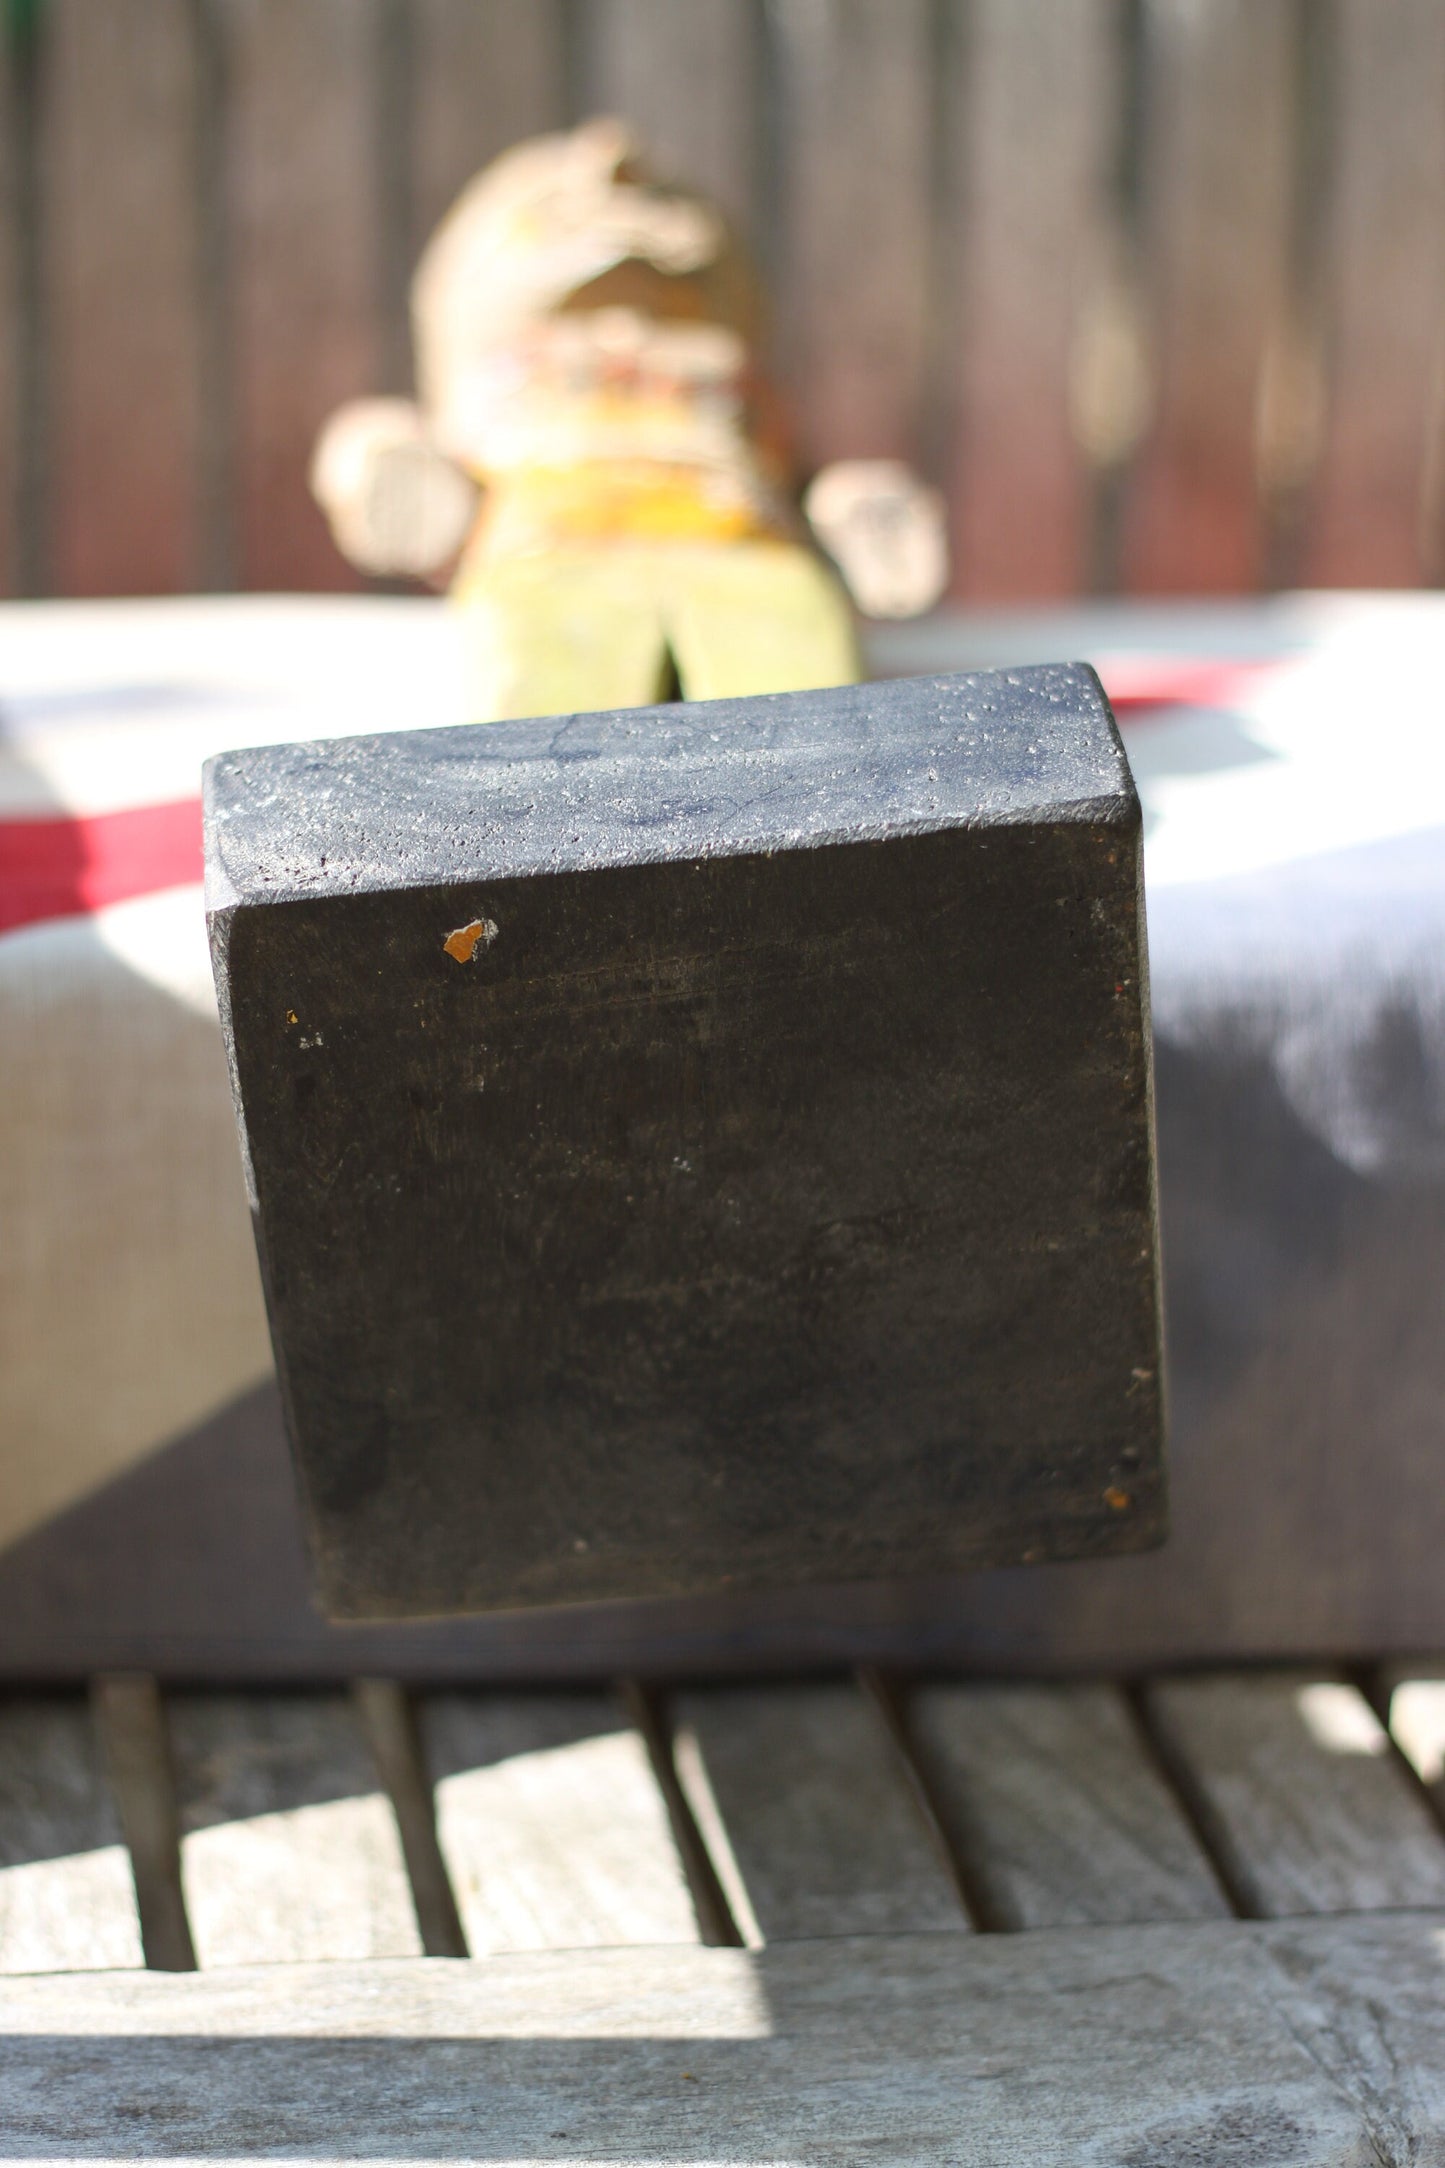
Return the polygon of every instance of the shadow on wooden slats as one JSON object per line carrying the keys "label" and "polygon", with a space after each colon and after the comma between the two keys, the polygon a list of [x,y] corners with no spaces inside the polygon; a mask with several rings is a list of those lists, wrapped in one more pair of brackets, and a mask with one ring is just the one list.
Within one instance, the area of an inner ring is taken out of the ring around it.
{"label": "shadow on wooden slats", "polygon": [[1132,593],[1238,592],[1259,585],[1265,555],[1256,476],[1256,431],[1262,368],[1270,335],[1285,306],[1290,266],[1298,11],[1294,0],[1214,0],[1202,7],[1185,0],[1145,0],[1142,249],[1155,359],[1155,415],[1131,481],[1122,550],[1121,584]]}
{"label": "shadow on wooden slats", "polygon": [[909,1731],[932,1795],[990,1927],[1006,1930],[1223,1918],[1229,1911],[1215,1874],[1146,1751],[1119,1689],[1100,1686],[925,1686],[914,1691],[907,1710]]}
{"label": "shadow on wooden slats", "polygon": [[13,1698],[0,1703],[0,1974],[141,1967],[142,1940],[129,1860],[86,1701],[81,1696]]}
{"label": "shadow on wooden slats", "polygon": [[343,399],[378,390],[383,363],[381,222],[374,137],[381,20],[379,0],[214,0],[224,27],[223,59],[227,94],[230,306],[234,342],[235,454],[238,585],[250,588],[354,588],[362,584],[337,553],[305,483],[309,459],[319,426]]}
{"label": "shadow on wooden slats", "polygon": [[970,1923],[915,1807],[884,1726],[856,1686],[848,1682],[804,1686],[712,1687],[678,1695],[674,1708],[676,1760],[684,1792],[710,1846],[731,1909],[749,1946],[804,1938],[940,1930],[966,1932]]}
{"label": "shadow on wooden slats", "polygon": [[563,126],[566,122],[562,14],[560,0],[408,0],[411,91],[411,249],[413,265],[434,228],[465,184],[490,160],[524,137]]}
{"label": "shadow on wooden slats", "polygon": [[[979,0],[966,14],[941,100],[951,150],[944,161],[939,306],[949,313],[939,335],[940,397],[952,442],[946,478],[952,500],[955,592],[970,599],[1074,594],[1085,580],[1091,529],[1092,477],[1076,438],[1073,407],[1081,373],[1105,380],[1084,393],[1097,408],[1129,399],[1118,378],[1133,366],[1111,227],[1107,169],[1118,128],[1119,70],[1113,11],[1092,0]],[[1114,454],[1118,422],[1100,418]]]}
{"label": "shadow on wooden slats", "polygon": [[427,1768],[435,1789],[439,1840],[471,1953],[649,1943],[697,1943],[699,1936],[692,1901],[645,1746],[611,1694],[597,1691],[565,1694],[442,1694],[423,1698],[418,1711]]}
{"label": "shadow on wooden slats", "polygon": [[837,457],[917,456],[927,348],[932,95],[930,8],[921,0],[779,0],[768,12],[778,107],[782,228],[772,274],[776,356],[788,392],[799,457],[805,473]]}
{"label": "shadow on wooden slats", "polygon": [[1445,1840],[1407,1772],[1392,1755],[1381,1723],[1355,1687],[1333,1678],[1281,1672],[1157,1680],[1143,1689],[1144,1715],[1171,1772],[1244,1909],[1257,1918],[1445,1905]]}
{"label": "shadow on wooden slats", "polygon": [[1333,58],[1332,175],[1326,240],[1329,393],[1322,460],[1311,504],[1301,577],[1310,584],[1409,585],[1445,572],[1445,472],[1439,367],[1445,292],[1445,14],[1437,0],[1338,0]]}
{"label": "shadow on wooden slats", "polygon": [[196,1952],[202,1966],[421,1955],[422,1948],[395,1821],[351,1705],[343,1694],[178,1694],[168,1704],[182,1842],[182,1874]]}
{"label": "shadow on wooden slats", "polygon": [[46,83],[42,107],[43,307],[50,366],[48,433],[48,590],[81,595],[175,592],[192,588],[197,578],[198,323],[195,57],[188,0],[50,0],[44,12]]}
{"label": "shadow on wooden slats", "polygon": [[711,194],[744,234],[750,233],[754,218],[758,120],[755,37],[752,11],[735,0],[691,0],[680,8],[674,0],[593,0],[587,18],[590,40],[586,85],[589,110],[616,113],[636,127],[659,172]]}

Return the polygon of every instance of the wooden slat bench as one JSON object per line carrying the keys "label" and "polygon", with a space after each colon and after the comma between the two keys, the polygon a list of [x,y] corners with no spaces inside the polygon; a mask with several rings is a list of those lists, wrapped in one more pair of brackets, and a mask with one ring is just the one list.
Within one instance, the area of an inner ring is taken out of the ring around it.
{"label": "wooden slat bench", "polygon": [[[271,2154],[402,2159],[838,2159],[866,2148],[890,2158],[1335,2163],[1434,2159],[1445,2140],[1445,1831],[1430,1793],[1445,1747],[1441,1666],[1351,1680],[1306,1671],[1218,1673],[1063,1685],[840,1677],[774,1685],[509,1694],[360,1687],[351,1695],[165,1693],[135,1678],[97,1682],[90,1697],[13,1699],[0,1706],[0,1949],[6,2042],[0,2062],[0,2159]],[[121,1825],[172,1828],[194,1961],[176,1947],[170,1910],[175,1863],[117,1841]],[[416,1802],[434,1830],[451,1909],[416,1866]]]}

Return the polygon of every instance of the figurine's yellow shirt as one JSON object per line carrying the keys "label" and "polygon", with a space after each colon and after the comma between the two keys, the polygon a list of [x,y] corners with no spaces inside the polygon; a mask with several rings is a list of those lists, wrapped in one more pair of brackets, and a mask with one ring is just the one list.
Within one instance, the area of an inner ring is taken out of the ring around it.
{"label": "figurine's yellow shirt", "polygon": [[[483,490],[482,511],[469,553],[491,562],[522,552],[612,540],[723,542],[798,537],[795,515],[749,434],[741,386],[729,376],[714,382],[649,384],[636,355],[619,365],[590,347],[573,354],[496,358],[480,386],[465,459]],[[578,330],[555,322],[542,329],[575,345]]]}
{"label": "figurine's yellow shirt", "polygon": [[481,515],[466,557],[487,562],[521,553],[610,540],[722,542],[786,538],[794,531],[786,512],[744,471],[613,458],[591,460],[567,466],[539,465],[514,468],[487,479]]}

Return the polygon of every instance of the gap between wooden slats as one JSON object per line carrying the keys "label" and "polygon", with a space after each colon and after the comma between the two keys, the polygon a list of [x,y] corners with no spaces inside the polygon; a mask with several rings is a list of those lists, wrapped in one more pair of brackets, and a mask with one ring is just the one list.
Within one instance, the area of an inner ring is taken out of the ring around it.
{"label": "gap between wooden slats", "polygon": [[960,30],[941,57],[947,72],[937,94],[946,140],[939,166],[936,384],[953,529],[955,593],[971,599],[1043,597],[1077,592],[1087,579],[1092,545],[1094,470],[1127,454],[1136,426],[1138,350],[1108,173],[1120,126],[1121,64],[1115,13],[1091,0],[977,0],[967,11],[949,9]]}
{"label": "gap between wooden slats", "polygon": [[618,1685],[621,1700],[645,1748],[691,1897],[699,1938],[706,1947],[738,1947],[743,1945],[744,1935],[730,1907],[715,1864],[716,1851],[696,1817],[679,1778],[666,1698],[655,1684],[636,1679],[622,1679]]}
{"label": "gap between wooden slats", "polygon": [[40,173],[38,116],[43,75],[38,13],[10,8],[0,20],[0,279],[5,283],[0,296],[0,592],[27,596],[43,592],[45,528],[46,359],[40,317]]}
{"label": "gap between wooden slats", "polygon": [[145,1959],[129,1858],[90,1711],[83,1697],[13,1697],[0,1704],[0,1974],[140,1967]]}
{"label": "gap between wooden slats", "polygon": [[939,1817],[956,1851],[982,1925],[997,1930],[1220,1918],[1230,1910],[1216,1876],[1139,1736],[1123,1693],[1113,1685],[936,1685],[918,1686],[905,1705],[908,1732]]}
{"label": "gap between wooden slats", "polygon": [[638,1943],[692,1943],[700,1936],[686,1875],[644,1742],[613,1695],[593,1691],[555,1694],[439,1694],[422,1696],[417,1709],[427,1773],[435,1792],[437,1834],[471,1955],[506,1951]]}
{"label": "gap between wooden slats", "polygon": [[168,1707],[181,1832],[182,1878],[197,1956],[202,1967],[315,1959],[403,1957],[423,1952],[395,1819],[348,1697],[343,1694],[182,1694],[171,1697]]}
{"label": "gap between wooden slats", "polygon": [[461,190],[485,164],[519,140],[567,124],[563,12],[560,0],[408,0],[405,21],[409,44],[410,110],[410,169],[409,246],[413,267],[433,230]]}
{"label": "gap between wooden slats", "polygon": [[1422,1797],[1392,1754],[1381,1723],[1357,1688],[1337,1678],[1273,1672],[1152,1681],[1141,1690],[1145,1721],[1222,1868],[1241,1911],[1256,1918],[1445,1905],[1445,1843]]}
{"label": "gap between wooden slats", "polygon": [[21,354],[19,200],[22,193],[22,150],[11,48],[13,34],[8,20],[0,34],[0,597],[17,593],[19,566],[18,548]]}
{"label": "gap between wooden slats", "polygon": [[1445,1832],[1445,1658],[1430,1664],[1395,1665],[1384,1669],[1374,1681],[1375,1699],[1395,1745],[1423,1788],[1439,1823]]}
{"label": "gap between wooden slats", "polygon": [[758,108],[758,57],[754,10],[736,0],[689,0],[681,7],[673,0],[592,0],[587,12],[583,83],[588,112],[615,113],[633,125],[657,172],[709,194],[745,233],[754,225]]}
{"label": "gap between wooden slats", "polygon": [[144,1673],[102,1676],[93,1683],[92,1701],[110,1783],[130,1856],[146,1964],[152,1970],[193,1971],[196,1961],[181,1883],[178,1819],[165,1715],[157,1682]]}
{"label": "gap between wooden slats", "polygon": [[884,1726],[854,1683],[705,1688],[682,1693],[673,1700],[674,1748],[680,1783],[710,1849],[734,1918],[748,1946],[817,1936],[967,1930],[969,1924],[949,1875],[931,1845]]}
{"label": "gap between wooden slats", "polygon": [[924,0],[778,0],[767,10],[781,183],[780,236],[773,276],[778,361],[782,365],[803,472],[843,457],[919,457],[928,331],[933,96],[929,8]]}
{"label": "gap between wooden slats", "polygon": [[1266,350],[1288,302],[1299,14],[1294,0],[1212,0],[1204,8],[1175,0],[1144,0],[1143,256],[1147,310],[1153,326],[1154,416],[1130,483],[1121,565],[1123,588],[1140,593],[1237,592],[1258,586],[1264,565],[1264,533],[1255,459],[1259,398]]}
{"label": "gap between wooden slats", "polygon": [[239,585],[251,588],[356,588],[362,583],[337,553],[305,479],[320,426],[342,400],[380,389],[385,357],[377,154],[373,131],[383,19],[379,0],[208,0],[221,26],[226,89],[230,312],[233,342],[237,572]]}
{"label": "gap between wooden slats", "polygon": [[1309,505],[1301,577],[1309,584],[1409,585],[1445,574],[1445,412],[1440,365],[1445,294],[1445,11],[1436,0],[1336,0],[1330,70],[1332,159],[1324,243],[1329,389],[1322,460]]}
{"label": "gap between wooden slats", "polygon": [[46,503],[48,592],[72,595],[163,593],[196,585],[199,375],[196,188],[197,88],[189,0],[48,0],[42,12],[45,76],[40,142],[42,306],[48,359]]}
{"label": "gap between wooden slats", "polygon": [[423,1949],[427,1956],[464,1957],[469,1954],[455,1899],[438,1841],[434,1797],[426,1773],[415,1709],[406,1691],[395,1680],[365,1679],[357,1681],[352,1689],[358,1718],[394,1813]]}

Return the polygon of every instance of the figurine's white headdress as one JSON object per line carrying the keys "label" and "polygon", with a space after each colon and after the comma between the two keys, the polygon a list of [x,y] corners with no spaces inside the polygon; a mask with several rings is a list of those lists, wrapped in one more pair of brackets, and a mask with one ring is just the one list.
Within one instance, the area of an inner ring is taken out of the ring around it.
{"label": "figurine's white headdress", "polygon": [[697,272],[719,261],[727,241],[721,218],[703,201],[647,181],[637,170],[637,147],[621,122],[600,118],[570,132],[529,141],[502,155],[468,186],[432,237],[418,269],[412,295],[419,387],[425,405],[441,403],[456,366],[508,343],[518,332],[621,263],[639,260],[673,276]]}

